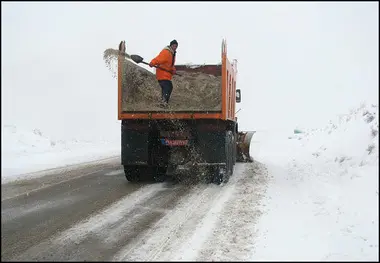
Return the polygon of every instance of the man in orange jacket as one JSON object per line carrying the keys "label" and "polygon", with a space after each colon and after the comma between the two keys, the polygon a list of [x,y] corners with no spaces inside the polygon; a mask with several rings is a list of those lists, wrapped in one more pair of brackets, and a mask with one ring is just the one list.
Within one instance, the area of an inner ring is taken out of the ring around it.
{"label": "man in orange jacket", "polygon": [[150,67],[158,66],[162,68],[167,70],[167,71],[157,68],[156,71],[156,78],[161,86],[162,92],[162,99],[165,107],[168,103],[173,89],[172,76],[177,72],[174,66],[175,62],[176,54],[176,50],[178,46],[178,42],[176,40],[172,40],[168,46],[167,46],[149,63]]}

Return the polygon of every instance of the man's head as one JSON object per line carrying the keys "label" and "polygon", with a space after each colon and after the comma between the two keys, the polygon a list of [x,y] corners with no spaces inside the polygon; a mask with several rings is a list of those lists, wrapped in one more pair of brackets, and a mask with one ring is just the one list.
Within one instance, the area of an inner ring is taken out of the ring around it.
{"label": "man's head", "polygon": [[176,50],[178,46],[178,42],[176,40],[172,40],[170,43],[170,47],[174,50],[172,51],[176,51]]}

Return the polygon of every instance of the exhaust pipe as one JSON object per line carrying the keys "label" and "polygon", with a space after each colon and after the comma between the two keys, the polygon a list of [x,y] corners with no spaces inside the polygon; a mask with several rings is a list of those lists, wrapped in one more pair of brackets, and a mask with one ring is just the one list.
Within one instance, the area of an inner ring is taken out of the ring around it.
{"label": "exhaust pipe", "polygon": [[253,162],[253,160],[251,156],[250,155],[250,145],[252,137],[255,132],[256,131],[249,131],[247,132],[238,132],[238,136],[237,143],[236,148],[237,146],[237,156],[236,161],[239,162]]}

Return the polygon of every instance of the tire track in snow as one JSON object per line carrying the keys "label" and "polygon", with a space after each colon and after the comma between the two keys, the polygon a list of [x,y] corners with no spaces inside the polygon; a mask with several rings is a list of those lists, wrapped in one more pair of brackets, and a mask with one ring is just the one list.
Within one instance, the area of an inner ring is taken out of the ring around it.
{"label": "tire track in snow", "polygon": [[241,169],[235,167],[233,175],[227,184],[219,186],[211,185],[209,191],[214,193],[209,198],[201,201],[195,213],[193,213],[179,229],[177,229],[175,238],[172,238],[171,242],[166,244],[161,253],[154,258],[149,260],[166,261],[193,260],[205,241],[212,232],[212,230],[220,215],[220,213],[224,208],[224,204],[233,196],[236,181],[242,176]]}
{"label": "tire track in snow", "polygon": [[147,232],[138,241],[131,245],[124,247],[111,261],[124,261],[153,260],[166,244],[171,241],[170,237],[173,236],[180,226],[185,223],[189,216],[198,208],[198,204],[202,201],[209,200],[206,197],[210,195],[210,188],[206,185],[197,185],[187,196],[183,198],[173,210],[169,212],[163,217]]}
{"label": "tire track in snow", "polygon": [[[116,255],[112,260],[117,261],[140,261],[138,260],[151,261],[182,260],[194,260],[205,243],[210,246],[207,242],[210,236],[214,235],[211,239],[218,238],[222,238],[221,236],[215,237],[214,226],[216,227],[219,220],[223,220],[223,215],[234,216],[225,211],[239,205],[243,201],[238,198],[229,201],[236,191],[241,189],[240,185],[250,181],[250,186],[255,183],[251,176],[247,176],[247,171],[243,170],[246,166],[242,164],[235,167],[235,173],[231,178],[229,183],[223,186],[209,185],[199,185],[186,197],[180,202],[176,208],[168,213],[159,221],[137,242],[132,246],[127,246]],[[242,197],[238,193],[236,197]],[[225,203],[229,204],[226,209]]]}
{"label": "tire track in snow", "polygon": [[197,258],[195,253],[189,254],[193,257],[187,257],[186,260],[207,261],[249,261],[254,250],[254,245],[256,229],[255,226],[262,212],[260,208],[260,202],[267,189],[268,175],[265,166],[257,162],[240,167],[238,168],[245,169],[237,179],[233,198],[227,201],[222,212],[219,217],[219,221],[207,241],[202,244],[199,248],[204,248],[199,251]]}
{"label": "tire track in snow", "polygon": [[[219,193],[210,200],[209,204],[205,205],[198,210],[200,214],[189,219],[187,223],[189,225],[195,225],[195,229],[187,233],[192,233],[192,235],[184,240],[183,240],[186,236],[177,239],[174,246],[171,243],[169,248],[166,250],[170,253],[164,253],[160,259],[158,259],[159,261],[166,260],[173,260],[177,261],[182,260],[193,260],[197,254],[200,249],[202,248],[203,244],[211,233],[214,226],[220,215],[220,212],[224,209],[224,205],[234,193],[235,189],[235,185],[226,185]],[[199,218],[201,214],[203,218]],[[174,247],[177,246],[177,249]]]}

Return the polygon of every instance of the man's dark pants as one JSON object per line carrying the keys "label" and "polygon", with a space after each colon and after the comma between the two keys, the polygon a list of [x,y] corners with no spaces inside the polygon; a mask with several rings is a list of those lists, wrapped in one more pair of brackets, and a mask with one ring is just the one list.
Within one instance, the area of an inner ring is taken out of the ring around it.
{"label": "man's dark pants", "polygon": [[173,86],[172,81],[168,80],[158,80],[159,83],[161,87],[162,91],[162,100],[167,103],[168,103],[173,89]]}

